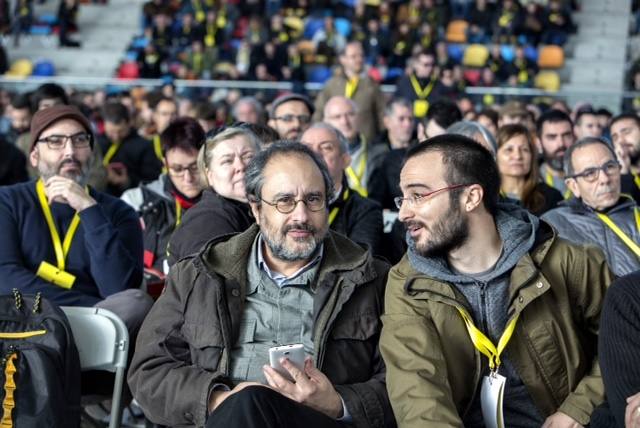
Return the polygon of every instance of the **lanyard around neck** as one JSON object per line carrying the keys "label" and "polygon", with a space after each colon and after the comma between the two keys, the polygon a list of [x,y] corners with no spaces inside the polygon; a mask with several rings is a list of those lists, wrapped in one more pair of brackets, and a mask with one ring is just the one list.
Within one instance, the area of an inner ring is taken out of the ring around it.
{"label": "lanyard around neck", "polygon": [[425,88],[421,88],[421,87],[416,77],[412,74],[410,78],[411,83],[414,90],[419,99],[425,99],[429,96],[433,89],[435,83],[435,79],[431,79],[429,83]]}
{"label": "lanyard around neck", "polygon": [[[332,225],[339,212],[340,208],[339,206],[335,206],[331,211],[329,215],[328,220],[329,225]],[[349,195],[349,190],[348,186],[344,186],[344,189],[342,193],[342,200],[345,201],[348,199]]]}
{"label": "lanyard around neck", "polygon": [[57,266],[59,270],[64,271],[66,258],[69,252],[72,241],[78,226],[80,222],[80,218],[77,211],[73,217],[66,234],[62,243],[58,231],[54,222],[52,213],[46,195],[42,178],[36,182],[36,192],[44,215],[49,229],[54,249],[56,256]]}
{"label": "lanyard around neck", "polygon": [[119,149],[122,143],[120,142],[113,142],[108,149],[103,159],[103,166],[107,166],[115,155]]}
{"label": "lanyard around neck", "polygon": [[368,193],[365,186],[363,184],[363,179],[366,171],[367,157],[367,143],[366,139],[362,136],[362,155],[359,162],[357,168],[356,172],[351,165],[345,171],[347,175],[352,182],[352,186],[358,193],[364,197],[367,197]]}
{"label": "lanyard around neck", "polygon": [[[607,225],[631,250],[639,259],[640,257],[640,246],[636,243],[623,231],[613,222],[610,217],[604,214],[600,213],[596,213],[599,219]],[[634,215],[637,229],[640,233],[640,213],[638,207],[634,207]]]}
{"label": "lanyard around neck", "polygon": [[634,182],[637,188],[640,189],[640,175],[638,174],[633,174],[634,180]]}
{"label": "lanyard around neck", "polygon": [[512,337],[519,315],[512,319],[507,325],[502,335],[499,340],[497,348],[473,323],[469,314],[464,310],[460,308],[457,308],[463,319],[467,328],[470,338],[476,349],[489,358],[489,367],[492,372],[496,372],[501,364],[500,356]]}
{"label": "lanyard around neck", "polygon": [[176,215],[176,227],[181,224],[182,211],[182,207],[179,202],[177,198],[175,199]]}

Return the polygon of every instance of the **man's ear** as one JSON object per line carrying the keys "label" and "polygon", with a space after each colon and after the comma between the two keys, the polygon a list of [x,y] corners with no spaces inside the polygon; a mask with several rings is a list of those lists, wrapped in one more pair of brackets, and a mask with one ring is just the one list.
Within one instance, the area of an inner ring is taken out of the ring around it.
{"label": "man's ear", "polygon": [[576,198],[580,198],[581,197],[581,193],[579,187],[575,178],[566,178],[564,181],[568,188]]}
{"label": "man's ear", "polygon": [[249,200],[249,203],[252,214],[256,222],[256,224],[260,225],[260,219],[259,214],[260,206],[259,202],[256,202]]}
{"label": "man's ear", "polygon": [[463,207],[466,212],[470,212],[474,210],[483,203],[484,192],[483,187],[478,184],[474,184],[469,186],[464,194],[465,195],[462,199]]}
{"label": "man's ear", "polygon": [[29,155],[29,157],[30,163],[33,168],[37,168],[38,163],[39,159],[39,153],[37,147],[38,146],[34,146]]}

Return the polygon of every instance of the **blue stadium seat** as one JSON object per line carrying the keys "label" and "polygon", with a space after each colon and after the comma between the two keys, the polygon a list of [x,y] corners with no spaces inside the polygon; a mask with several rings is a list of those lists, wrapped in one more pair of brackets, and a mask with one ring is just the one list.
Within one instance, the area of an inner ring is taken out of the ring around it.
{"label": "blue stadium seat", "polygon": [[40,60],[34,64],[32,72],[32,76],[47,77],[55,75],[55,67],[53,63],[49,60]]}
{"label": "blue stadium seat", "polygon": [[48,25],[35,24],[30,27],[29,32],[31,35],[42,36],[46,36],[51,34],[52,32],[52,28]]}
{"label": "blue stadium seat", "polygon": [[458,64],[461,62],[464,55],[464,49],[463,45],[453,43],[449,43],[447,47],[447,53],[449,57],[449,59]]}
{"label": "blue stadium seat", "polygon": [[506,62],[510,63],[514,61],[515,55],[515,50],[513,46],[511,45],[501,45],[500,50],[502,59]]}
{"label": "blue stadium seat", "polygon": [[133,40],[131,47],[134,49],[144,49],[149,43],[149,39],[148,39],[144,37],[138,37]]}
{"label": "blue stadium seat", "polygon": [[385,80],[390,81],[397,79],[399,77],[404,74],[404,69],[403,69],[399,67],[392,67],[394,68],[389,68],[386,75]]}
{"label": "blue stadium seat", "polygon": [[307,39],[311,39],[318,30],[322,29],[324,25],[324,21],[322,19],[314,18],[310,18],[307,22],[304,29],[303,38]]}
{"label": "blue stadium seat", "polygon": [[313,67],[310,71],[308,75],[308,81],[315,83],[323,83],[327,81],[331,77],[332,73],[330,68],[325,66],[318,65]]}
{"label": "blue stadium seat", "polygon": [[337,32],[346,38],[348,38],[351,32],[351,22],[348,20],[344,18],[336,18],[334,22],[335,27]]}
{"label": "blue stadium seat", "polygon": [[58,21],[58,19],[56,15],[49,13],[43,13],[38,16],[38,22],[52,26],[57,25]]}
{"label": "blue stadium seat", "polygon": [[529,60],[537,63],[538,59],[538,51],[536,47],[529,45],[528,45],[524,47],[524,53],[525,57]]}

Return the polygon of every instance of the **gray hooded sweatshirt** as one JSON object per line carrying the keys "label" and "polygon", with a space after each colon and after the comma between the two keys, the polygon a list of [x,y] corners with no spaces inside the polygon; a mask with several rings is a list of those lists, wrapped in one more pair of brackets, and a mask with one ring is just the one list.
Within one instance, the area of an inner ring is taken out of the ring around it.
{"label": "gray hooded sweatshirt", "polygon": [[[434,279],[452,284],[468,301],[474,323],[496,346],[506,327],[508,304],[508,291],[511,272],[519,260],[530,251],[535,241],[535,233],[539,224],[538,218],[514,204],[500,204],[495,218],[497,229],[503,243],[502,253],[494,266],[487,271],[471,275],[458,272],[451,268],[445,258],[426,258],[418,254],[415,249],[415,243],[411,237],[407,235],[409,261],[416,270]],[[511,427],[540,427],[544,420],[532,400],[526,388],[508,357],[508,345],[501,357],[502,364],[498,372],[507,378],[503,406],[505,425]],[[464,425],[468,427],[484,427],[480,402],[480,387],[474,401],[464,420]]]}

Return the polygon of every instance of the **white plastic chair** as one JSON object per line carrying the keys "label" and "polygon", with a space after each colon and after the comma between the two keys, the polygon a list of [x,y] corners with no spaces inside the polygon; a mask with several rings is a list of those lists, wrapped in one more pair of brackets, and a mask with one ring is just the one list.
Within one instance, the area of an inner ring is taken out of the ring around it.
{"label": "white plastic chair", "polygon": [[91,370],[102,370],[115,372],[115,379],[113,391],[111,414],[109,428],[120,428],[122,416],[122,392],[126,371],[129,342],[128,330],[122,320],[114,313],[105,309],[90,307],[62,307],[69,321],[79,354],[82,371]]}

